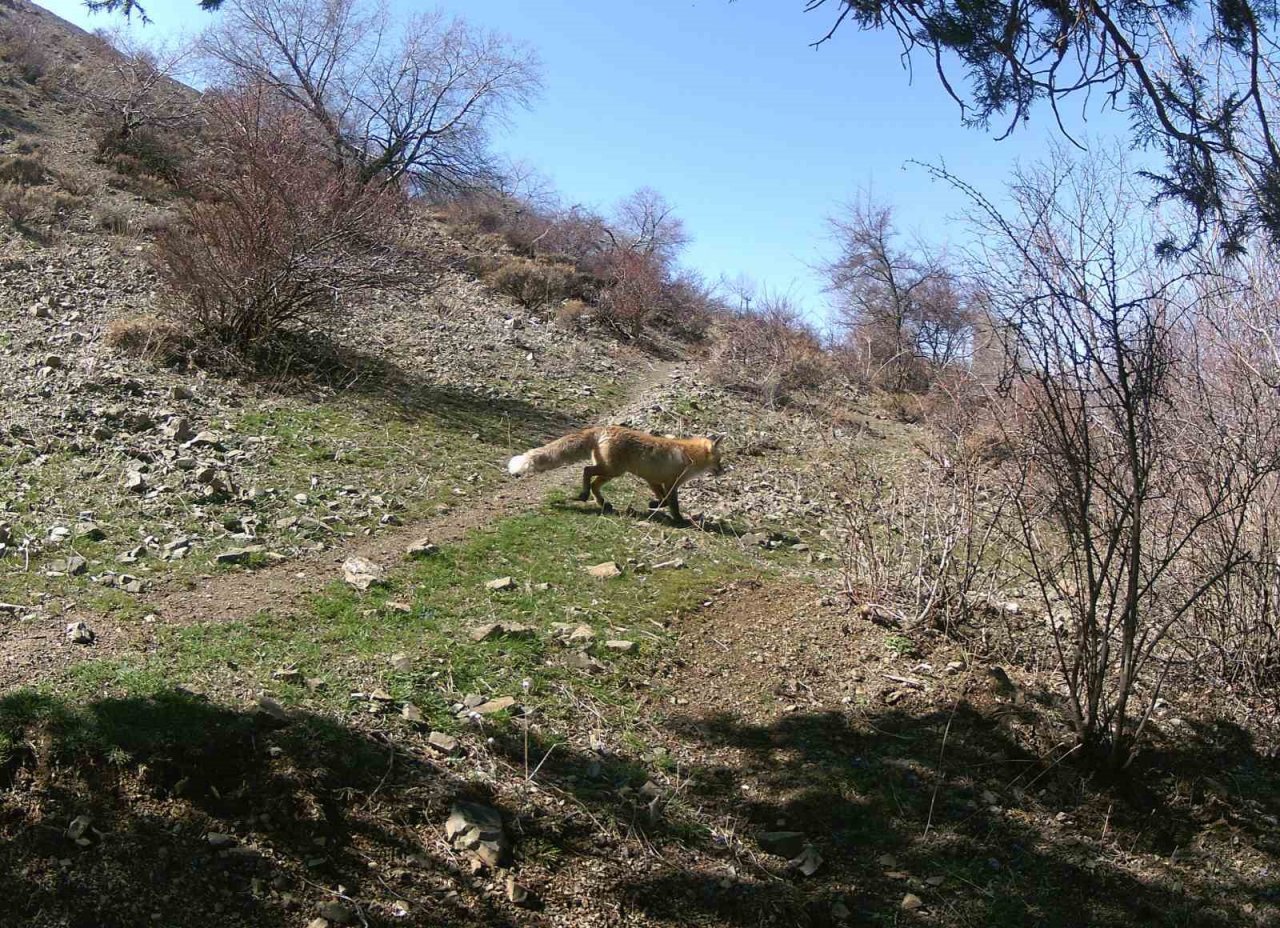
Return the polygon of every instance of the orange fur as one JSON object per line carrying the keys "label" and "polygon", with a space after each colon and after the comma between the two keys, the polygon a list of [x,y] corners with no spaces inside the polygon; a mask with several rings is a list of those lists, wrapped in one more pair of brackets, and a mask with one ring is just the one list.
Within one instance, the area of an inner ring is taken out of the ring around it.
{"label": "orange fur", "polygon": [[627,473],[637,476],[649,485],[655,496],[650,508],[666,505],[675,519],[680,520],[677,492],[680,486],[702,473],[721,473],[720,438],[703,437],[683,439],[661,437],[619,426],[600,426],[579,430],[548,444],[512,458],[508,464],[508,471],[514,475],[548,470],[590,458],[593,463],[584,469],[581,500],[593,495],[604,510],[610,508],[599,490],[608,481]]}

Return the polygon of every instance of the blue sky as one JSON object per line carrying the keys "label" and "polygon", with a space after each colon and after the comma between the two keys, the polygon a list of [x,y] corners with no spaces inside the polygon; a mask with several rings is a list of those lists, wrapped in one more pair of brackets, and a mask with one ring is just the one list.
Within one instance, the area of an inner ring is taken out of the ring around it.
{"label": "blue sky", "polygon": [[[566,200],[604,207],[641,185],[653,186],[675,204],[693,239],[684,261],[712,278],[742,275],[797,298],[815,320],[826,312],[821,277],[812,269],[830,250],[823,219],[864,188],[895,207],[901,228],[937,241],[955,241],[964,234],[955,218],[964,205],[960,196],[908,161],[938,162],[995,198],[1015,161],[1046,157],[1055,132],[1046,118],[998,143],[991,132],[967,129],[925,60],[918,62],[914,81],[902,65],[896,38],[845,28],[819,50],[809,46],[829,28],[834,4],[806,15],[802,0],[454,0],[437,5],[482,27],[500,30],[537,50],[544,66],[545,88],[539,100],[495,140],[500,149],[546,174]],[[155,33],[198,30],[210,18],[191,0],[144,0]],[[88,29],[111,25],[113,18],[88,13],[78,0],[38,0],[42,5]],[[1116,115],[1093,113],[1087,126],[1077,120],[1071,127],[1097,138],[1125,125]],[[433,5],[392,0],[395,11],[406,15]]]}

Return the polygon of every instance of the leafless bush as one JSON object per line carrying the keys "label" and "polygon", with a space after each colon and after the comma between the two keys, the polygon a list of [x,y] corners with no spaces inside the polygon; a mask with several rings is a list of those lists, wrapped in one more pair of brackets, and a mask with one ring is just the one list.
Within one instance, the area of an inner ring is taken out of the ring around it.
{"label": "leafless bush", "polygon": [[843,561],[845,589],[852,602],[861,606],[864,615],[908,629],[930,626],[955,636],[972,632],[969,620],[976,610],[984,616],[1009,578],[999,527],[1012,496],[1001,478],[975,456],[964,454],[962,444],[932,443],[919,467],[893,481],[881,470],[859,459],[851,462],[845,517],[847,540]]}
{"label": "leafless bush", "polygon": [[969,305],[971,298],[944,257],[922,242],[906,247],[900,245],[891,210],[864,197],[854,202],[828,221],[840,255],[825,268],[831,290],[837,297],[837,322],[844,338],[837,355],[845,361],[853,378],[897,394],[926,391],[936,376],[966,359],[971,332]]}
{"label": "leafless bush", "polygon": [[198,98],[194,91],[180,83],[193,53],[189,47],[180,44],[158,45],[144,43],[131,33],[123,31],[100,31],[96,36],[111,50],[78,89],[82,97],[94,110],[103,130],[99,143],[99,156],[128,155],[145,165],[149,173],[173,179],[176,173],[177,149],[172,134],[195,126]]}
{"label": "leafless bush", "polygon": [[132,231],[132,222],[128,211],[119,206],[110,204],[101,204],[94,209],[92,218],[94,227],[118,235],[129,235]]}
{"label": "leafless bush", "polygon": [[181,221],[160,235],[155,248],[161,280],[182,314],[200,333],[239,350],[261,345],[296,323],[318,325],[343,310],[352,295],[397,281],[391,244],[402,198],[394,185],[370,184],[333,160],[305,117],[259,87],[217,96],[209,101],[209,154],[191,183],[199,196],[180,210]]}
{"label": "leafless bush", "polygon": [[0,158],[0,183],[7,183],[23,186],[34,186],[44,184],[49,178],[49,173],[42,160],[31,156],[17,155]]}
{"label": "leafless bush", "polygon": [[580,294],[581,288],[577,273],[572,266],[546,261],[537,261],[526,258],[513,258],[502,263],[486,276],[494,290],[510,296],[527,308],[535,310],[554,302],[560,302]]}
{"label": "leafless bush", "polygon": [[756,309],[726,317],[720,324],[709,360],[709,371],[714,379],[727,386],[759,396],[769,405],[776,405],[796,392],[819,388],[831,375],[831,364],[816,333],[802,319],[797,309],[784,297],[766,293],[755,297]]}
{"label": "leafless bush", "polygon": [[11,183],[0,183],[0,211],[14,227],[28,231],[50,218],[50,192],[42,188],[34,188]]}
{"label": "leafless bush", "polygon": [[7,19],[0,22],[0,58],[14,65],[23,80],[30,84],[38,84],[49,75],[54,66],[54,62],[34,25]]}
{"label": "leafless bush", "polygon": [[1013,185],[1016,210],[1007,216],[970,188],[939,171],[974,199],[979,248],[972,272],[986,284],[995,314],[1004,321],[1013,383],[1003,416],[1027,490],[1018,495],[1017,518],[1030,579],[1039,592],[1074,724],[1085,754],[1117,771],[1127,765],[1173,661],[1169,642],[1210,591],[1228,581],[1249,556],[1242,544],[1251,506],[1264,483],[1276,472],[1280,433],[1256,404],[1240,407],[1213,372],[1214,347],[1204,338],[1202,302],[1182,267],[1152,265],[1153,235],[1137,210],[1144,199],[1118,165],[1099,158],[1086,167],[1062,157],[1052,167],[1019,172]]}
{"label": "leafless bush", "polygon": [[72,169],[62,169],[56,172],[57,183],[64,190],[74,196],[81,197],[90,197],[99,193],[103,186],[100,180],[88,172]]}
{"label": "leafless bush", "polygon": [[180,363],[187,358],[193,348],[193,339],[191,333],[174,322],[152,315],[141,315],[114,320],[108,327],[104,335],[104,342],[113,349],[127,355],[145,360],[168,364]]}

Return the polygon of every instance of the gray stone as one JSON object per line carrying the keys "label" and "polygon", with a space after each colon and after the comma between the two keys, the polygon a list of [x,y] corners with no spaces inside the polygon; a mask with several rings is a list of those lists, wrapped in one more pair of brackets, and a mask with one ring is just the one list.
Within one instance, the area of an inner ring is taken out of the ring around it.
{"label": "gray stone", "polygon": [[514,904],[518,906],[527,906],[530,902],[530,894],[527,889],[518,883],[514,875],[508,874],[506,881],[506,891],[508,899]]}
{"label": "gray stone", "polygon": [[92,629],[83,621],[78,621],[67,624],[66,631],[67,638],[73,643],[87,645],[93,643],[96,636]]}
{"label": "gray stone", "polygon": [[260,545],[252,545],[244,547],[228,549],[215,555],[214,562],[220,565],[238,565],[248,563],[256,555],[265,554],[266,548]]}
{"label": "gray stone", "polygon": [[489,623],[473,628],[469,634],[473,641],[480,642],[500,637],[513,638],[529,638],[534,636],[536,632],[534,628],[517,623]]}
{"label": "gray stone", "polygon": [[334,924],[347,924],[356,921],[356,913],[351,907],[335,901],[328,901],[317,907],[320,917]]}
{"label": "gray stone", "polygon": [[260,695],[256,701],[256,707],[264,714],[278,721],[286,722],[291,720],[291,715],[277,700],[265,695]]}
{"label": "gray stone", "polygon": [[357,556],[353,556],[343,563],[343,575],[346,582],[357,590],[364,591],[368,590],[371,586],[385,582],[385,573],[382,568],[365,558]]}
{"label": "gray stone", "polygon": [[78,539],[82,539],[90,541],[100,541],[105,539],[105,534],[100,525],[95,522],[82,522],[76,524],[73,531],[74,537]]}
{"label": "gray stone", "polygon": [[471,855],[482,864],[492,869],[498,867],[509,849],[509,842],[499,813],[494,808],[470,802],[457,802],[453,806],[445,826],[446,838],[455,849]]}
{"label": "gray stone", "polygon": [[804,849],[806,842],[806,837],[804,833],[792,831],[771,831],[762,833],[758,837],[758,843],[761,849],[767,853],[777,856],[792,859],[799,856]]}
{"label": "gray stone", "polygon": [[488,590],[495,591],[505,591],[513,588],[517,585],[512,577],[508,576],[488,581],[485,585]]}
{"label": "gray stone", "polygon": [[609,650],[620,653],[631,653],[638,647],[634,641],[617,639],[615,640],[609,640],[605,642],[604,647]]}
{"label": "gray stone", "polygon": [[440,549],[427,538],[422,538],[409,545],[406,549],[406,553],[411,557],[425,557],[434,554]]}
{"label": "gray stone", "polygon": [[605,579],[615,578],[621,575],[622,572],[614,561],[607,561],[593,566],[586,569],[588,574],[594,577]]}
{"label": "gray stone", "polygon": [[459,743],[457,739],[445,733],[436,731],[432,731],[428,737],[428,742],[429,746],[438,751],[447,755],[451,755],[457,752],[459,748]]}

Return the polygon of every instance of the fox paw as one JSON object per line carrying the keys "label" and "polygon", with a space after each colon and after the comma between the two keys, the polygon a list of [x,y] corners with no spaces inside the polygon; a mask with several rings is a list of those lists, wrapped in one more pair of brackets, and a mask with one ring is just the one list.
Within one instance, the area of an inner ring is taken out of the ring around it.
{"label": "fox paw", "polygon": [[601,510],[602,514],[613,514],[615,511],[614,507],[609,502],[604,502],[601,506]]}
{"label": "fox paw", "polygon": [[661,500],[653,499],[655,500],[649,500],[647,505],[650,510],[655,510],[660,508],[664,505]]}

